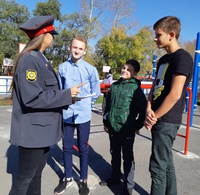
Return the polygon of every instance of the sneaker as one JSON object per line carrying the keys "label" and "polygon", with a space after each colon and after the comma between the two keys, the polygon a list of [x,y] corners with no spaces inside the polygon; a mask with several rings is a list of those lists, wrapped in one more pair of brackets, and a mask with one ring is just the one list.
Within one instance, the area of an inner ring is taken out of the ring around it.
{"label": "sneaker", "polygon": [[101,181],[99,184],[102,186],[108,186],[118,184],[120,183],[120,180],[112,179],[114,178],[110,178],[104,181]]}
{"label": "sneaker", "polygon": [[54,194],[57,194],[58,195],[63,193],[67,187],[71,186],[73,182],[71,177],[70,179],[65,178],[64,180],[60,182],[58,186],[54,189]]}
{"label": "sneaker", "polygon": [[87,185],[87,181],[85,180],[86,181],[81,181],[79,187],[79,194],[82,195],[89,195],[90,193],[90,191]]}

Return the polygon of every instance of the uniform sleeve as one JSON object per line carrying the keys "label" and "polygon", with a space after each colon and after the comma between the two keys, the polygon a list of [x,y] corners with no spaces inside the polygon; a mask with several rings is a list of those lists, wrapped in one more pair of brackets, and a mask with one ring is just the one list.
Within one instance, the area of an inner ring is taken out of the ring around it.
{"label": "uniform sleeve", "polygon": [[[70,89],[62,90],[59,89],[59,85],[58,80],[55,75],[51,74],[54,76],[49,77],[49,79],[44,79],[41,70],[40,66],[38,63],[38,59],[32,56],[29,56],[24,59],[18,64],[18,70],[15,75],[14,78],[18,95],[24,106],[31,108],[38,109],[49,109],[56,108],[65,107],[68,105],[72,104],[71,92]],[[49,70],[47,70],[47,74],[50,74]]]}

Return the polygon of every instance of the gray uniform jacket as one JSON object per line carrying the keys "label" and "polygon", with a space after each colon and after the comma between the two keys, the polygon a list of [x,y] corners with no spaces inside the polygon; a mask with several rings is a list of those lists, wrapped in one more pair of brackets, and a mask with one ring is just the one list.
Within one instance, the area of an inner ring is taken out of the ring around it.
{"label": "gray uniform jacket", "polygon": [[59,82],[57,76],[55,72],[49,63],[40,51],[32,51],[24,54],[19,61],[17,69],[14,76],[15,88],[13,92],[13,102],[12,115],[11,126],[10,143],[14,145],[30,148],[36,148],[50,146],[55,144],[61,139],[62,133],[63,122],[62,117],[62,108],[67,109],[69,104],[72,104],[71,92],[70,89],[60,90],[59,86]]}

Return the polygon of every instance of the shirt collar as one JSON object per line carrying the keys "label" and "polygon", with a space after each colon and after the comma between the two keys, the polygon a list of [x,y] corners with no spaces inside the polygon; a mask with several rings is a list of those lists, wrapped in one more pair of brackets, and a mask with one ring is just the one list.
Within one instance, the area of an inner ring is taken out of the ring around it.
{"label": "shirt collar", "polygon": [[83,60],[82,58],[76,63],[73,62],[71,57],[69,61],[70,63],[70,64],[74,65],[79,66],[79,63],[80,65]]}

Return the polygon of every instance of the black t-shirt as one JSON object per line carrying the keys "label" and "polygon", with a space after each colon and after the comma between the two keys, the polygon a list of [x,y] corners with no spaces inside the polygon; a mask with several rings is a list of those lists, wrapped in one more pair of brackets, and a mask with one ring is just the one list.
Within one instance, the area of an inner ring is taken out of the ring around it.
{"label": "black t-shirt", "polygon": [[185,95],[186,89],[191,79],[193,70],[193,61],[191,55],[183,49],[179,49],[175,52],[170,54],[167,54],[160,58],[157,65],[156,82],[156,84],[153,90],[152,110],[156,111],[170,91],[173,75],[185,75],[186,77],[186,82],[185,82],[183,91],[181,97],[171,109],[164,115],[160,118],[161,121],[178,124],[181,123],[182,119],[182,115],[184,108],[185,99]]}

